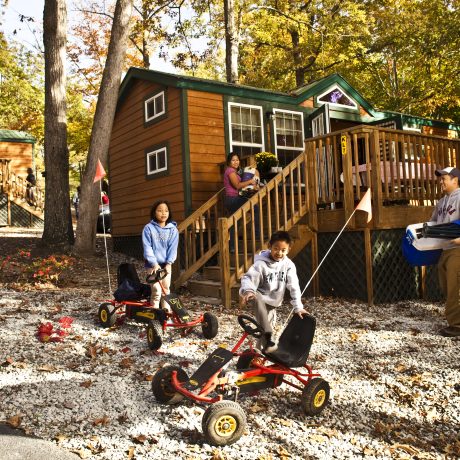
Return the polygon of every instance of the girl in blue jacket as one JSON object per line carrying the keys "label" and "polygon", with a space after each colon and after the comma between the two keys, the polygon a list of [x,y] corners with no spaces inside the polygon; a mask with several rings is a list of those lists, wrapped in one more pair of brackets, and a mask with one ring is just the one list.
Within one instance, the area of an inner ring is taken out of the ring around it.
{"label": "girl in blue jacket", "polygon": [[[168,274],[162,281],[163,287],[168,295],[171,281],[171,267],[176,259],[179,236],[176,222],[172,221],[172,216],[169,205],[166,201],[160,200],[153,204],[150,215],[151,220],[144,228],[142,233],[143,251],[144,259],[148,274],[153,273],[161,268],[165,268]],[[152,294],[151,301],[154,307],[159,307],[159,303],[161,296],[161,288],[158,282],[152,285]]]}

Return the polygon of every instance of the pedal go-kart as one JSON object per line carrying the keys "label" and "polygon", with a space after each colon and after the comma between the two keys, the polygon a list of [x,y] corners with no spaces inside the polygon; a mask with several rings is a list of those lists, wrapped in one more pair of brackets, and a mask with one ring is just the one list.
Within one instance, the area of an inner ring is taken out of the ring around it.
{"label": "pedal go-kart", "polygon": [[[147,277],[147,284],[140,283],[134,264],[125,263],[118,266],[118,288],[114,295],[114,299],[100,304],[98,314],[99,321],[102,327],[112,327],[120,316],[147,324],[147,340],[150,350],[158,350],[163,342],[163,335],[168,328],[180,329],[183,337],[191,332],[196,326],[201,325],[203,336],[207,339],[213,339],[218,334],[218,321],[216,316],[209,312],[202,313],[196,317],[192,318],[176,294],[166,294],[161,281],[167,274],[165,269],[159,270]],[[151,289],[149,284],[160,283],[162,294],[160,301],[161,308],[155,308],[150,302]]]}
{"label": "pedal go-kart", "polygon": [[[232,444],[242,436],[246,425],[246,417],[242,408],[237,402],[239,395],[245,393],[250,395],[267,388],[275,388],[285,383],[301,391],[301,405],[306,415],[316,415],[323,411],[329,400],[330,389],[328,383],[306,363],[313,339],[316,325],[315,317],[307,315],[301,318],[297,315],[293,316],[284,330],[279,340],[277,349],[271,353],[260,353],[252,347],[240,354],[239,350],[249,335],[259,339],[264,331],[254,318],[246,315],[240,315],[237,320],[245,332],[232,350],[219,347],[207,358],[191,377],[179,366],[166,366],[157,371],[152,380],[152,392],[159,403],[172,404],[180,402],[184,397],[197,402],[211,404],[206,410],[202,418],[202,429],[207,442],[217,446]],[[238,357],[235,371],[228,371],[227,368],[234,357]]]}

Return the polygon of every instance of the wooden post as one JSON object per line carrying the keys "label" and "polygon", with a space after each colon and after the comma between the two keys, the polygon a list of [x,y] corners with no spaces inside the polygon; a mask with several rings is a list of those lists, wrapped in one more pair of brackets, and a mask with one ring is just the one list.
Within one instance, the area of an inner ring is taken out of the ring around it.
{"label": "wooden post", "polygon": [[[318,239],[317,232],[313,232],[311,243],[311,260],[312,272],[313,274],[318,267]],[[319,285],[319,270],[318,272],[312,281],[313,296],[318,297],[320,292]]]}
{"label": "wooden post", "polygon": [[316,175],[317,173],[316,168],[315,141],[306,141],[306,156],[307,156],[305,164],[306,168],[306,174],[307,180],[306,189],[308,196],[308,224],[311,229],[315,231],[318,231],[317,206],[317,184]]}
{"label": "wooden post", "polygon": [[[220,261],[221,283],[221,296],[223,305],[228,309],[231,305],[231,295],[230,272],[230,258],[228,240],[229,242],[229,233],[227,219],[225,218],[218,218],[218,231],[219,245]],[[237,235],[235,235],[236,240]]]}
{"label": "wooden post", "polygon": [[[354,194],[353,187],[352,160],[351,137],[347,134],[343,132],[341,141],[342,149],[342,160],[344,183],[344,200],[343,204],[344,208],[344,221],[345,223],[354,211]],[[350,228],[354,228],[355,224],[355,217],[353,216],[349,223]],[[357,165],[356,166],[355,176],[358,176]]]}
{"label": "wooden post", "polygon": [[371,235],[370,228],[365,228],[364,231],[364,241],[366,272],[367,295],[368,305],[373,307],[373,291],[372,268],[372,254]]}
{"label": "wooden post", "polygon": [[382,192],[381,169],[380,144],[379,139],[379,129],[372,129],[372,136],[370,144],[371,150],[370,154],[371,166],[371,182],[372,204],[372,213],[373,215],[372,224],[374,228],[379,228],[381,224],[383,207]]}
{"label": "wooden post", "polygon": [[419,266],[420,282],[419,298],[426,300],[426,283],[427,279],[426,272],[426,266],[421,266],[420,268]]}

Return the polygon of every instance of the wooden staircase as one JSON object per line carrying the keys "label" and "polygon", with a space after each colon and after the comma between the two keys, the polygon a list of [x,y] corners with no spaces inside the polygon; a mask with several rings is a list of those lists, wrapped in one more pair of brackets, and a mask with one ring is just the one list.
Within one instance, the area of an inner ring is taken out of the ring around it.
{"label": "wooden staircase", "polygon": [[43,192],[38,186],[28,189],[26,181],[23,177],[19,176],[14,172],[10,170],[10,159],[0,159],[0,225],[11,226],[38,227],[42,227],[44,218],[44,196]]}
{"label": "wooden staircase", "polygon": [[[179,225],[180,245],[174,271],[174,287],[176,288],[186,282],[189,290],[197,296],[210,298],[212,303],[222,303],[226,306],[230,306],[232,300],[238,301],[239,280],[253,263],[254,255],[266,248],[271,234],[277,230],[287,230],[293,236],[294,242],[290,256],[295,257],[306,245],[316,241],[316,233],[311,229],[308,216],[312,194],[310,188],[311,184],[315,185],[315,177],[310,177],[312,169],[308,165],[308,157],[304,152],[280,172],[253,197],[231,216],[224,217],[223,202],[223,190],[221,190]],[[230,231],[235,231],[235,251],[230,253],[228,243]],[[261,233],[256,239],[254,221],[259,218],[258,226]],[[256,205],[259,209],[258,216],[255,210]]]}

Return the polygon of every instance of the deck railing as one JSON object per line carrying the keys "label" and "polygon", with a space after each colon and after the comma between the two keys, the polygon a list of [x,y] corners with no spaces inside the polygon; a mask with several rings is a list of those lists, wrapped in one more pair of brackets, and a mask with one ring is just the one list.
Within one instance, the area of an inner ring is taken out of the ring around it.
{"label": "deck railing", "polygon": [[0,181],[2,192],[6,194],[11,198],[15,198],[28,203],[33,208],[39,212],[43,212],[44,208],[44,193],[38,186],[28,187],[28,183],[25,178],[21,177],[11,170],[10,159],[0,159]]}
{"label": "deck railing", "polygon": [[374,224],[378,226],[382,210],[387,206],[402,204],[409,206],[420,206],[433,205],[441,196],[442,192],[434,172],[441,167],[460,165],[460,140],[377,127],[360,126],[317,137],[306,142],[306,152],[311,159],[316,173],[313,177],[318,206],[330,209],[344,207],[346,219],[353,210],[356,203],[363,195],[368,187],[372,188],[373,206],[375,217]]}

